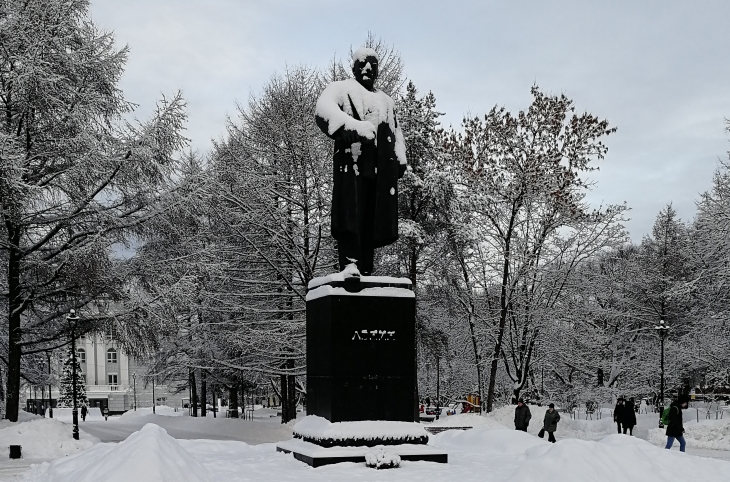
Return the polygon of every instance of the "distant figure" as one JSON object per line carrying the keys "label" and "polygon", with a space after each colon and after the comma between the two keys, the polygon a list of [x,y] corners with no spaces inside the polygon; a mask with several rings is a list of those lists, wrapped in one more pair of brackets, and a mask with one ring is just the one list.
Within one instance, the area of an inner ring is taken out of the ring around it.
{"label": "distant figure", "polygon": [[616,405],[614,409],[613,416],[614,421],[617,425],[617,433],[622,434],[622,424],[624,408],[624,401],[623,397],[618,397]]}
{"label": "distant figure", "polygon": [[686,443],[683,435],[685,431],[683,425],[683,420],[682,409],[687,408],[689,399],[686,395],[681,395],[676,401],[672,402],[669,408],[669,422],[666,429],[667,440],[666,449],[671,449],[675,438],[680,442],[680,451],[685,452]]}
{"label": "distant figure", "polygon": [[648,405],[646,399],[642,399],[640,403],[640,413],[648,413]]}
{"label": "distant figure", "polygon": [[623,427],[623,433],[626,434],[628,429],[629,435],[633,435],[633,427],[637,424],[635,409],[635,402],[633,397],[627,401],[626,400],[621,419],[621,424]]}
{"label": "distant figure", "polygon": [[103,410],[103,414],[105,418],[105,421],[109,420],[108,419],[109,414],[109,410],[108,407],[105,407]]}
{"label": "distant figure", "polygon": [[86,416],[88,411],[87,407],[84,403],[81,408],[81,413],[82,421],[85,421]]}
{"label": "distant figure", "polygon": [[549,407],[545,414],[543,426],[538,435],[540,438],[544,437],[544,433],[548,432],[549,436],[548,439],[551,443],[555,443],[556,441],[554,433],[557,429],[557,424],[560,420],[560,416],[558,412],[554,409],[554,405],[555,404],[551,403],[547,406]]}
{"label": "distant figure", "polygon": [[518,401],[517,406],[515,410],[515,416],[514,421],[515,425],[515,429],[526,432],[530,422],[531,418],[531,414],[530,410],[528,406],[524,404],[524,401],[521,397]]}

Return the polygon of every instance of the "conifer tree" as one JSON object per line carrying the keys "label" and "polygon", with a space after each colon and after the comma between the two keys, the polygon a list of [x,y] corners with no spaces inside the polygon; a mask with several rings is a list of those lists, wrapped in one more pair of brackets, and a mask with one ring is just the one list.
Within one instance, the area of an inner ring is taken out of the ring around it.
{"label": "conifer tree", "polygon": [[[73,407],[73,358],[70,353],[64,361],[63,370],[59,385],[59,394],[58,407]],[[88,402],[85,389],[84,377],[77,357],[76,359],[77,393],[77,408]]]}

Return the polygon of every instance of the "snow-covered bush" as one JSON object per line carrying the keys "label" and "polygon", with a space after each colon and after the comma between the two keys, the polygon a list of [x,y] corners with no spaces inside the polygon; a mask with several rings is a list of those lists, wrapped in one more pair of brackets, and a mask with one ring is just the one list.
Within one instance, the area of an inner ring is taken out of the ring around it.
{"label": "snow-covered bush", "polygon": [[396,468],[400,467],[401,458],[397,454],[387,451],[382,447],[375,450],[365,453],[366,465],[368,467],[379,469]]}

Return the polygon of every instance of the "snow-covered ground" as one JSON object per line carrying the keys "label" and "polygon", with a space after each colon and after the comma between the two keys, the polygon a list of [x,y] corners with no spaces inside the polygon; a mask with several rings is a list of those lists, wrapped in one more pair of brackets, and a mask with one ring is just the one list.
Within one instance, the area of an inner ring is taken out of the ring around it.
{"label": "snow-covered ground", "polygon": [[[656,414],[640,415],[635,437],[615,434],[615,426],[609,416],[599,420],[572,420],[566,413],[558,425],[558,444],[551,444],[534,436],[541,426],[544,409],[532,406],[533,419],[527,434],[512,429],[514,407],[503,407],[486,416],[459,415],[442,418],[435,424],[449,426],[474,426],[469,431],[447,431],[432,437],[430,444],[449,453],[449,464],[404,461],[399,469],[376,471],[361,464],[347,463],[313,469],[288,455],[276,452],[275,444],[205,439],[212,431],[255,432],[258,438],[289,439],[292,425],[282,426],[277,419],[259,411],[255,420],[204,419],[175,415],[129,414],[102,422],[87,422],[81,428],[105,424],[110,427],[142,425],[122,443],[94,443],[90,437],[84,438],[92,446],[65,456],[56,454],[57,460],[37,464],[12,478],[4,478],[0,458],[0,480],[21,480],[26,482],[105,481],[157,482],[198,480],[255,481],[261,480],[294,481],[398,480],[405,481],[552,481],[659,481],[683,478],[711,481],[730,480],[730,461],[692,455],[698,446],[722,448],[727,441],[728,420],[692,422],[690,414],[686,414],[688,442],[687,454],[661,448],[665,440],[653,431],[657,421]],[[173,429],[191,433],[201,429],[202,438],[187,440],[173,437],[160,424],[171,424]],[[51,421],[35,420],[10,426],[16,431],[25,425]],[[52,438],[70,438],[70,426],[67,434],[54,431]],[[730,457],[730,450],[716,453]]]}

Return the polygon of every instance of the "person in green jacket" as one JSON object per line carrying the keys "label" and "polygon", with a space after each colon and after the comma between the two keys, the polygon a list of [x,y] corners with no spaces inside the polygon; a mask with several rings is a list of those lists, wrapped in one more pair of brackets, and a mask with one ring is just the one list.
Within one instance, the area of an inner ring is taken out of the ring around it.
{"label": "person in green jacket", "polygon": [[548,439],[550,442],[555,443],[556,441],[554,433],[557,429],[557,424],[560,420],[560,416],[558,412],[554,409],[554,405],[555,404],[551,403],[547,406],[549,407],[545,414],[543,428],[540,433],[540,437],[544,436],[544,432],[547,431],[549,436]]}

